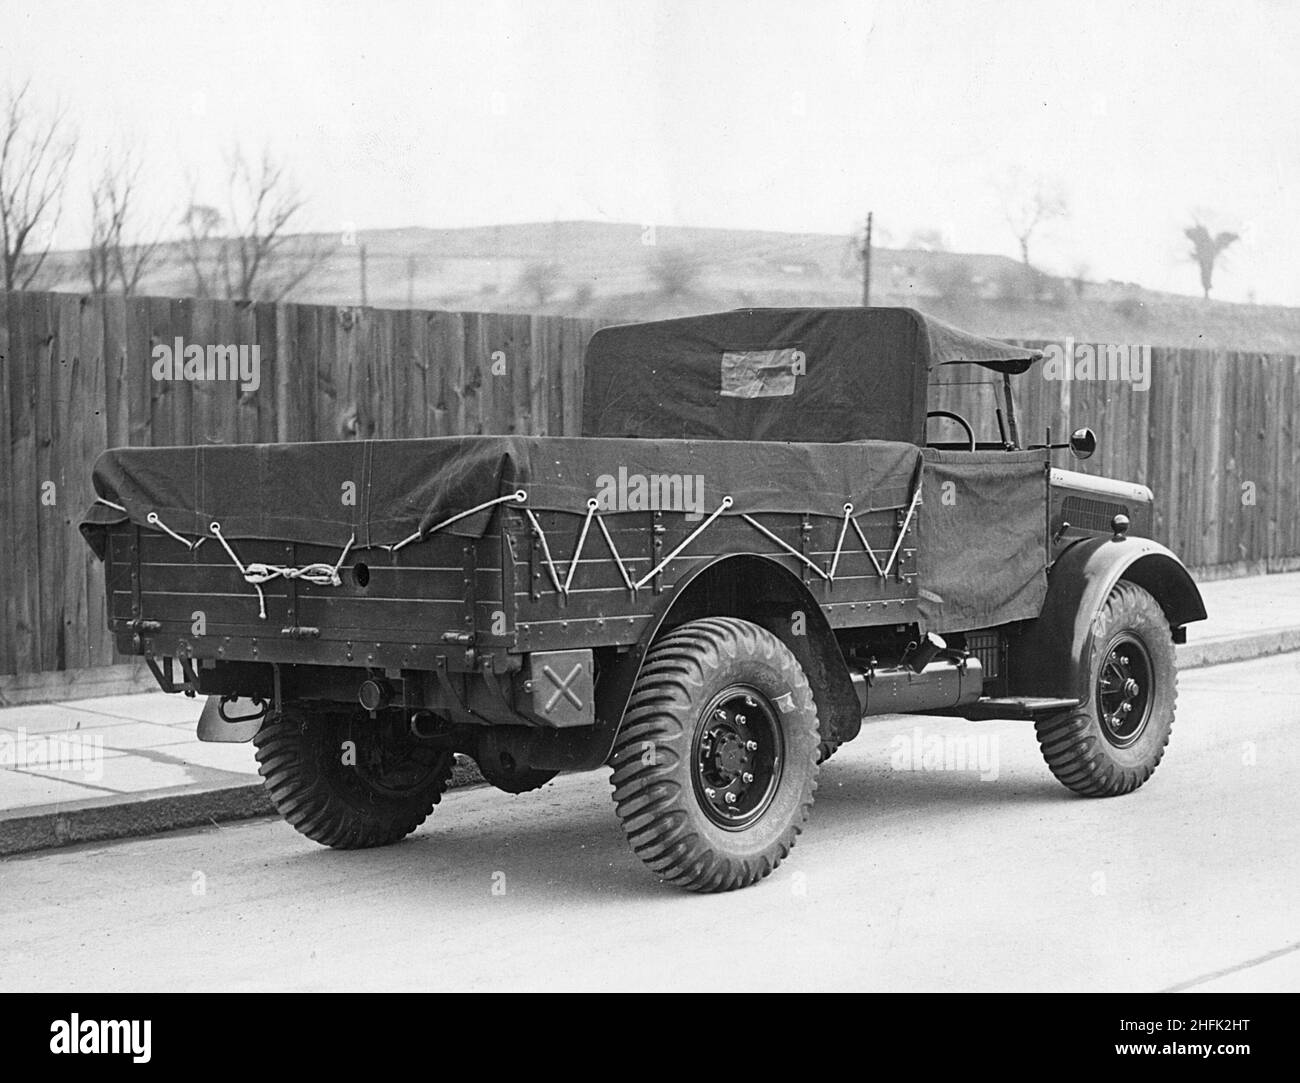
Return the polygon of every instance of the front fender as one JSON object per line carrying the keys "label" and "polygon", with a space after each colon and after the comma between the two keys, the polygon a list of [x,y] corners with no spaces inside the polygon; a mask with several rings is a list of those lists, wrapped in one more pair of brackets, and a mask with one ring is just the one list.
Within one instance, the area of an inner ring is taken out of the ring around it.
{"label": "front fender", "polygon": [[1207,617],[1202,597],[1191,575],[1175,554],[1155,541],[1138,537],[1084,539],[1067,548],[1051,567],[1046,599],[1039,615],[1010,639],[1008,647],[1009,693],[1015,695],[1070,697],[1086,702],[1090,694],[1090,664],[1096,620],[1110,592],[1120,580],[1132,581],[1152,594],[1164,610],[1172,630]]}

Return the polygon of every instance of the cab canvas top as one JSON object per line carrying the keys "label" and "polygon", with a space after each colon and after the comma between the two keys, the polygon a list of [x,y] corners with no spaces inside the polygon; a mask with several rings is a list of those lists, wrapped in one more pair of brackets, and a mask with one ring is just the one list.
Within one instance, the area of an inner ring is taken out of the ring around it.
{"label": "cab canvas top", "polygon": [[753,309],[601,329],[594,334],[584,358],[583,432],[590,436],[835,442],[871,439],[924,443],[927,391],[931,371],[942,365],[973,363],[1001,372],[1021,373],[1042,356],[1041,352],[965,332],[935,318],[907,308]]}

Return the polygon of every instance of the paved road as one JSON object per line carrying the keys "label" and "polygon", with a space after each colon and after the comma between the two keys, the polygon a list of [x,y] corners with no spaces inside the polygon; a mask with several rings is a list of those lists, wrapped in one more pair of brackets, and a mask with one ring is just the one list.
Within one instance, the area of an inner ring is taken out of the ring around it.
{"label": "paved road", "polygon": [[[261,821],[109,845],[50,852],[0,862],[0,990],[19,989],[702,989],[1300,989],[1300,744],[1300,653],[1183,674],[1179,722],[1164,764],[1148,786],[1128,797],[1104,801],[1076,799],[1052,780],[1025,725],[895,717],[873,725],[824,768],[812,822],[789,862],[756,888],[723,896],[690,896],[662,886],[630,855],[613,814],[605,773],[561,778],[540,792],[513,798],[485,788],[453,792],[414,838],[387,850],[348,854],[319,849],[279,822]],[[976,769],[919,770],[909,760],[944,738],[975,738]]]}

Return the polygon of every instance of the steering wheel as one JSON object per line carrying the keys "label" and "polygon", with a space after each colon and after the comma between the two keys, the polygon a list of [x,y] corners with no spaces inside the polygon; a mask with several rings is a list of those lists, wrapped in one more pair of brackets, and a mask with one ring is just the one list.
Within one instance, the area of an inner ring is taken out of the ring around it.
{"label": "steering wheel", "polygon": [[926,416],[927,420],[934,417],[946,418],[959,424],[965,432],[969,444],[968,451],[976,451],[976,441],[973,429],[967,420],[957,413],[945,410],[934,410],[928,412]]}

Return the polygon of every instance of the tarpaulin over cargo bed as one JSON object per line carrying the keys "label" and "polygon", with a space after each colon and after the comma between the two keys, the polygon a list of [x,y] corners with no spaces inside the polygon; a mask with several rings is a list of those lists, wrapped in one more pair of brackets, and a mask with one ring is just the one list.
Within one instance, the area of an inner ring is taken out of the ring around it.
{"label": "tarpaulin over cargo bed", "polygon": [[926,630],[958,632],[1038,617],[1046,593],[1048,556],[1046,547],[1047,451],[972,452],[924,450],[923,493],[918,532],[919,607]]}
{"label": "tarpaulin over cargo bed", "polygon": [[[786,512],[841,517],[847,500],[860,512],[906,505],[919,469],[920,450],[911,444],[871,441],[830,445],[506,436],[472,436],[382,441],[117,449],[104,452],[94,466],[95,493],[126,511],[99,502],[88,511],[80,529],[102,559],[106,526],[126,520],[156,530],[149,516],[188,540],[210,535],[210,524],[217,522],[224,537],[267,539],[341,547],[355,536],[355,547],[391,545],[517,490],[527,492],[527,507],[585,514],[588,499],[598,498],[603,513],[662,507],[703,516],[712,513],[727,495],[735,501],[728,514]],[[449,525],[451,533],[472,537],[485,533],[494,510],[490,507]]]}
{"label": "tarpaulin over cargo bed", "polygon": [[592,436],[822,442],[874,439],[923,443],[929,374],[936,366],[967,363],[1018,373],[1042,355],[1039,351],[964,332],[942,321],[907,308],[794,308],[754,309],[605,328],[593,335],[584,357],[583,433]]}

